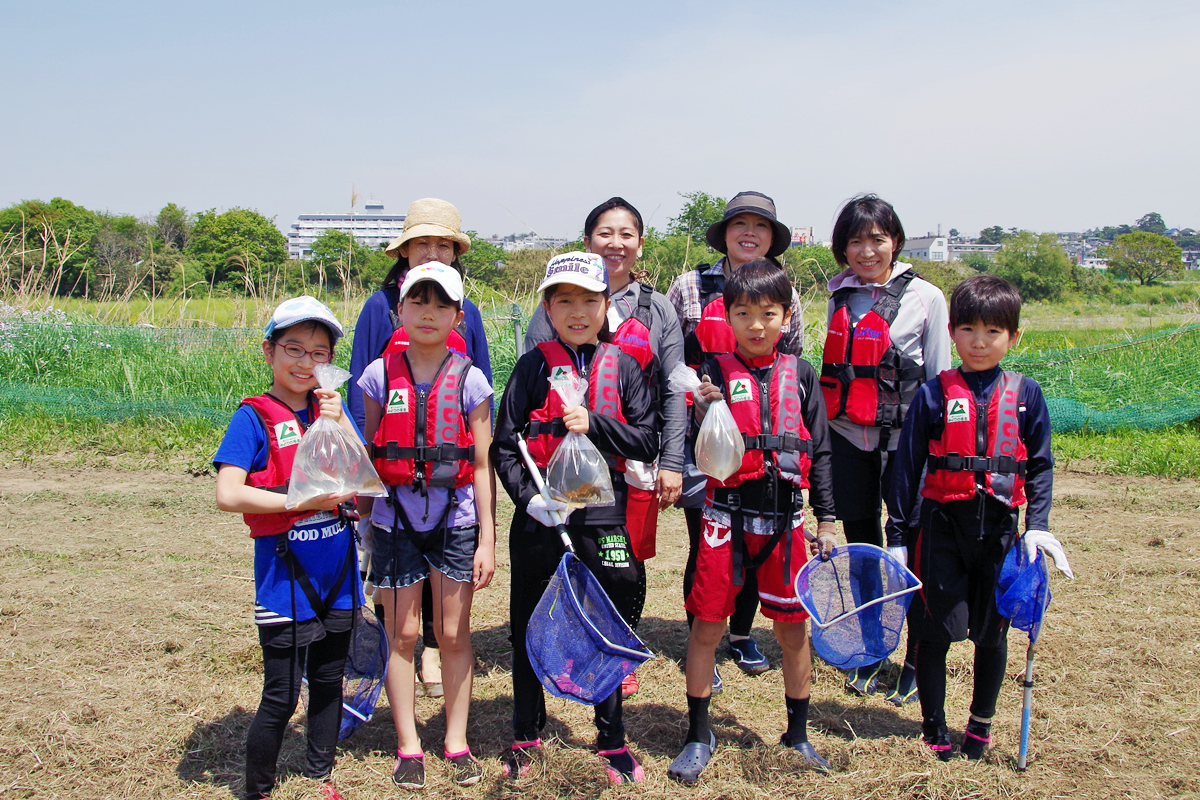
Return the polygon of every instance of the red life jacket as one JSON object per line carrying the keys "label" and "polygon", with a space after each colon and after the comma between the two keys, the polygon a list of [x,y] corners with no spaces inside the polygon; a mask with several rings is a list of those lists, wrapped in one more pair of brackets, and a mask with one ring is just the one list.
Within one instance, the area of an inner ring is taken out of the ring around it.
{"label": "red life jacket", "polygon": [[890,325],[899,311],[903,294],[917,275],[910,270],[897,277],[882,293],[872,307],[851,330],[848,304],[854,287],[841,288],[833,294],[834,309],[824,346],[822,371],[820,380],[828,417],[832,419],[843,414],[853,423],[866,426],[879,426],[885,429],[899,428],[909,405],[925,379],[924,368],[896,348],[890,336]]}
{"label": "red life jacket", "polygon": [[631,315],[620,324],[612,336],[612,342],[620,347],[622,351],[632,355],[644,370],[655,356],[650,341],[650,334],[652,319],[651,311],[653,288],[637,283],[638,301]]}
{"label": "red life jacket", "polygon": [[[296,448],[307,428],[287,404],[268,393],[243,399],[242,405],[248,406],[256,415],[267,432],[268,460],[264,470],[248,473],[246,485],[286,495]],[[244,513],[243,517],[250,530],[250,536],[254,538],[284,533],[299,521],[315,514],[316,510],[269,513]],[[310,392],[308,398],[310,424],[320,415],[319,404],[314,394]]]}
{"label": "red life jacket", "polygon": [[[702,310],[701,317],[694,331],[685,336],[685,364],[696,369],[707,359],[720,355],[734,352],[737,344],[733,331],[726,318],[726,312],[723,296],[725,274],[710,275],[706,271],[699,274],[700,286],[700,303]],[[698,268],[708,269],[705,264]]]}
{"label": "red life jacket", "polygon": [[959,369],[943,371],[939,376],[943,397],[943,424],[941,436],[929,439],[929,454],[922,496],[940,503],[973,498],[979,488],[1013,508],[1025,502],[1024,487],[1027,456],[1026,446],[1020,437],[1019,418],[1020,397],[1024,378],[1018,373],[1003,370],[987,404],[978,404]]}
{"label": "red life jacket", "polygon": [[752,369],[735,353],[716,356],[724,379],[726,401],[739,429],[743,432],[746,450],[740,468],[723,483],[709,477],[708,488],[739,486],[745,481],[763,477],[766,473],[765,453],[770,452],[772,461],[783,477],[802,488],[808,488],[811,457],[811,436],[803,420],[801,390],[798,374],[798,356],[779,353],[769,374],[769,386],[757,381]]}
{"label": "red life jacket", "polygon": [[[381,354],[382,357],[402,352],[408,348],[409,342],[406,330],[401,325],[395,328],[391,338]],[[463,358],[468,358],[466,341],[459,328],[465,330],[464,323],[460,323],[460,326],[449,333],[446,343],[449,350],[453,353]]]}
{"label": "red life jacket", "polygon": [[383,483],[390,485],[414,485],[420,487],[459,488],[474,480],[474,442],[462,408],[465,379],[473,362],[450,352],[439,369],[428,394],[419,392],[406,355],[402,352],[385,356],[384,371],[387,399],[371,450],[375,466]]}
{"label": "red life jacket", "polygon": [[[556,388],[556,378],[576,374],[575,361],[563,344],[556,339],[537,344],[547,364],[550,377],[546,399],[541,407],[530,412],[527,439],[528,448],[536,464],[543,469],[549,464],[550,459],[567,432],[562,420],[564,403]],[[614,344],[601,342],[597,346],[586,376],[588,383],[586,406],[593,412],[625,422],[621,404],[619,380],[619,358],[622,350]],[[624,472],[624,459],[605,453],[609,467]]]}

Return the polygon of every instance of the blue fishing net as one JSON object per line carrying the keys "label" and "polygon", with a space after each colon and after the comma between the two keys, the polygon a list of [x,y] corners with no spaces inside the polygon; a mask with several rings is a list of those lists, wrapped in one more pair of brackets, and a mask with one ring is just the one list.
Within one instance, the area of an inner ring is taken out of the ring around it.
{"label": "blue fishing net", "polygon": [[590,570],[570,553],[565,553],[531,617],[526,634],[526,646],[531,664],[543,686],[553,695],[594,706],[616,691],[624,678],[653,655],[623,619]]}
{"label": "blue fishing net", "polygon": [[898,646],[906,614],[913,595],[922,586],[915,575],[884,549],[866,544],[836,546],[827,560],[811,558],[800,571],[794,584],[797,596],[814,623],[812,630],[813,646],[819,657],[838,669],[852,669],[876,663],[887,658]]}
{"label": "blue fishing net", "polygon": [[1014,627],[1027,632],[1031,643],[1036,642],[1048,606],[1052,596],[1049,585],[1046,556],[1038,549],[1032,562],[1027,559],[1022,544],[1018,541],[1010,550],[1003,563],[997,583],[996,594],[997,608],[1001,615],[1010,619]]}
{"label": "blue fishing net", "polygon": [[370,609],[363,605],[354,621],[350,646],[345,665],[343,691],[343,706],[338,739],[343,740],[349,737],[363,724],[371,719],[381,692],[387,669],[389,650],[387,636],[381,623]]}

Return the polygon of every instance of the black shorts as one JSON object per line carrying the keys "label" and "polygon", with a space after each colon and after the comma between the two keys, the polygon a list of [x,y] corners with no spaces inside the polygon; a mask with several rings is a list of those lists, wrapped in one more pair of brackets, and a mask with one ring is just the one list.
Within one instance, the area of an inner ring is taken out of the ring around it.
{"label": "black shorts", "polygon": [[910,607],[908,621],[918,640],[943,644],[968,639],[983,647],[997,647],[1006,639],[1010,621],[1001,616],[996,607],[995,588],[1000,568],[1007,553],[1016,540],[1017,511],[991,498],[980,498],[941,504],[926,500],[922,504],[922,524],[915,543],[910,544],[910,565],[924,585]]}
{"label": "black shorts", "polygon": [[[284,648],[292,648],[295,641],[295,647],[304,647],[324,638],[327,633],[343,633],[351,629],[355,611],[351,609],[329,609],[324,620],[313,618],[296,623],[288,622],[257,626],[261,647]],[[293,629],[296,633],[293,639]]]}
{"label": "black shorts", "polygon": [[845,521],[876,519],[880,517],[883,492],[891,478],[893,459],[889,457],[887,467],[883,466],[883,458],[880,451],[862,451],[837,432],[831,429],[830,436],[832,451],[832,484],[834,503],[837,519]]}

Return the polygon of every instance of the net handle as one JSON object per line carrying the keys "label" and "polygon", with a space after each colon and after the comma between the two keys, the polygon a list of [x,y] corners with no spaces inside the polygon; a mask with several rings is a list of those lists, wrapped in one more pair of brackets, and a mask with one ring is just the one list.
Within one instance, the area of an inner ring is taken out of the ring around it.
{"label": "net handle", "polygon": [[828,628],[840,621],[857,614],[873,606],[910,594],[919,590],[922,586],[918,580],[918,585],[876,599],[840,614],[828,621],[823,623],[819,621],[817,616],[804,600],[800,599],[801,604],[809,615],[814,625],[822,629]]}
{"label": "net handle", "polygon": [[[533,459],[523,438],[520,434],[515,434],[518,447],[539,493],[547,500],[553,499],[545,485],[539,469]],[[572,543],[564,525],[557,525],[556,529],[564,545],[566,551],[574,555],[575,551]]]}

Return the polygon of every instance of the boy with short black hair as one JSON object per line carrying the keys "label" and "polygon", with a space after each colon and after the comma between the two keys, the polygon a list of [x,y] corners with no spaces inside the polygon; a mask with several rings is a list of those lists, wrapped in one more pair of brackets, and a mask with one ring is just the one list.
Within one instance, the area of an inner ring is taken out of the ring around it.
{"label": "boy with short black hair", "polygon": [[975,643],[973,698],[960,752],[971,760],[981,759],[990,744],[990,728],[1006,667],[1009,620],[999,615],[995,599],[996,579],[1007,552],[1017,541],[1019,507],[1028,500],[1025,535],[1019,538],[1031,560],[1039,547],[1050,553],[1058,567],[1071,574],[1060,544],[1047,531],[1052,492],[1051,428],[1045,400],[1036,381],[999,367],[1001,360],[1019,338],[1020,295],[1012,284],[995,276],[978,275],[961,282],[952,295],[949,308],[951,338],[963,363],[958,369],[945,371],[921,388],[903,423],[892,485],[888,495],[888,547],[904,547],[910,566],[925,585],[910,607],[908,621],[918,640],[916,673],[923,719],[923,740],[941,761],[954,756],[945,720],[946,658],[951,642],[969,638]]}
{"label": "boy with short black hair", "polygon": [[[737,342],[735,352],[706,360],[701,367],[702,383],[695,394],[698,422],[702,420],[710,403],[725,397],[747,447],[739,469],[725,481],[708,480],[695,577],[684,605],[695,618],[690,634],[686,670],[689,727],[683,750],[671,764],[668,776],[685,783],[695,783],[711,757],[717,741],[708,724],[715,653],[748,570],[756,568],[762,613],[774,621],[774,633],[783,651],[783,671],[788,723],[780,744],[795,749],[812,766],[825,772],[830,767],[807,740],[807,718],[810,694],[811,656],[805,613],[795,594],[794,579],[811,551],[827,558],[834,544],[834,518],[827,419],[816,373],[808,363],[794,355],[779,353],[776,347],[783,326],[789,322],[792,287],[785,273],[769,261],[754,261],[741,266],[727,281],[723,292],[726,315]],[[809,500],[817,517],[817,535],[806,549],[802,489],[810,489]]]}

